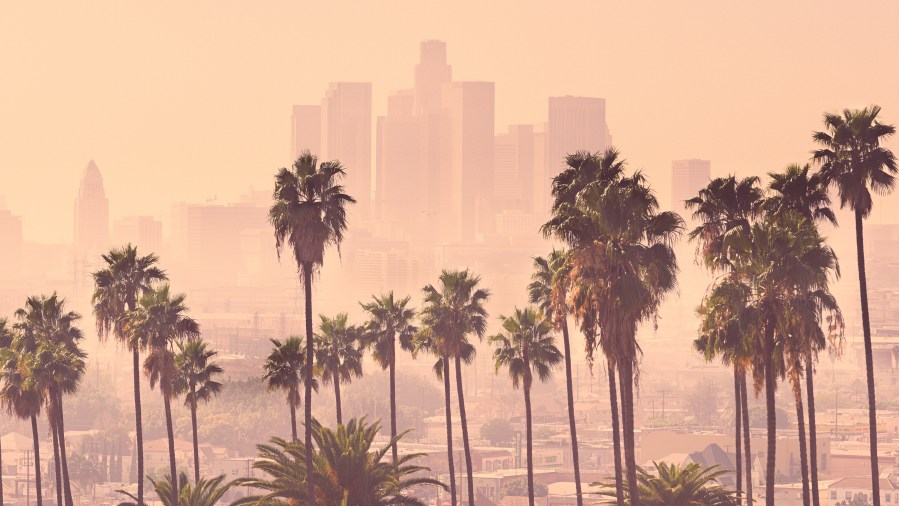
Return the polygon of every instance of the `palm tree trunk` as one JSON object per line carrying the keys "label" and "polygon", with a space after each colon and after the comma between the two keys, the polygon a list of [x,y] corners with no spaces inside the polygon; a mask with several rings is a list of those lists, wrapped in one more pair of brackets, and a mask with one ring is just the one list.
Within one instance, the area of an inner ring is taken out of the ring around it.
{"label": "palm tree trunk", "polygon": [[774,326],[772,320],[765,323],[764,363],[767,418],[767,456],[766,479],[766,506],[774,506],[774,493],[776,465],[776,417],[775,394],[776,383],[773,359],[774,347]]}
{"label": "palm tree trunk", "polygon": [[621,390],[622,419],[624,446],[625,468],[627,473],[628,495],[632,506],[640,505],[636,466],[633,409],[633,373],[632,364],[625,360],[619,368],[619,382]]}
{"label": "palm tree trunk", "polygon": [[37,417],[33,414],[31,417],[34,454],[35,482],[37,506],[42,506],[42,492],[40,462],[40,453],[39,436],[37,422]]}
{"label": "palm tree trunk", "polygon": [[[200,477],[200,467],[198,444],[198,435],[196,409],[197,411],[196,401],[191,402],[191,417],[192,427],[193,445],[195,484],[199,483]],[[191,398],[196,400],[196,393],[194,387],[191,390]]]}
{"label": "palm tree trunk", "polygon": [[340,387],[340,382],[339,377],[335,376],[334,381],[335,396],[336,410],[336,416],[337,424],[340,425],[343,423],[342,418],[341,402]]}
{"label": "palm tree trunk", "polygon": [[48,419],[50,427],[54,454],[54,467],[55,489],[57,505],[64,505],[60,463],[59,445],[58,434],[58,428],[54,421],[54,416],[53,412],[54,408],[51,407],[48,411]]}
{"label": "palm tree trunk", "polygon": [[569,425],[571,439],[573,471],[576,488],[576,496],[577,506],[582,506],[583,502],[581,485],[579,461],[579,456],[573,393],[573,384],[569,333],[567,321],[562,320],[562,328],[565,362]]}
{"label": "palm tree trunk", "polygon": [[611,421],[613,432],[613,444],[615,475],[616,496],[618,506],[624,506],[625,503],[624,498],[622,469],[621,446],[619,423],[618,396],[616,389],[615,370],[613,365],[609,362],[608,371],[610,398]]}
{"label": "palm tree trunk", "polygon": [[56,419],[59,441],[64,497],[66,506],[73,506],[73,500],[68,466],[65,436],[64,414],[62,398],[61,392],[56,392],[57,398],[57,406]]}
{"label": "palm tree trunk", "polygon": [[166,423],[166,427],[168,439],[169,461],[171,482],[172,486],[172,500],[171,504],[178,504],[178,479],[175,455],[174,436],[171,408],[171,402],[168,394],[163,394]]}
{"label": "palm tree trunk", "polygon": [[448,357],[444,355],[442,358],[443,364],[443,372],[445,400],[445,411],[447,435],[448,471],[450,478],[451,505],[456,506],[456,480],[454,467],[453,450],[453,442],[451,408],[451,390],[449,374],[449,362]]}
{"label": "palm tree trunk", "polygon": [[808,404],[808,418],[809,423],[808,427],[809,437],[809,458],[812,501],[813,506],[820,506],[820,501],[818,485],[817,452],[816,419],[815,409],[814,384],[814,370],[811,356],[809,354],[806,358],[806,381]]}
{"label": "palm tree trunk", "polygon": [[860,209],[855,209],[856,240],[859,282],[865,355],[868,397],[870,444],[870,452],[873,506],[880,506],[879,475],[878,449],[877,442],[876,401],[871,336],[869,317],[863,231],[863,216]]}
{"label": "palm tree trunk", "polygon": [[313,474],[312,409],[313,363],[314,347],[312,304],[312,284],[313,268],[312,264],[307,262],[303,266],[303,275],[305,298],[306,359],[305,364],[305,404],[304,408],[305,434],[305,464],[307,472],[307,499],[310,506],[315,506],[315,499]]}
{"label": "palm tree trunk", "polygon": [[801,384],[798,377],[793,377],[791,380],[797,416],[800,462],[800,470],[802,482],[802,490],[803,506],[810,506],[809,478],[808,477],[808,463],[805,428],[805,418],[802,399]]}
{"label": "palm tree trunk", "polygon": [[292,437],[292,441],[295,442],[297,441],[297,433],[296,410],[296,406],[293,400],[289,400],[289,404],[291,420]]}
{"label": "palm tree trunk", "polygon": [[[2,478],[2,471],[0,471],[0,504],[5,504],[4,501],[4,494]],[[0,442],[0,470],[4,469],[3,468],[2,459],[2,442]]]}
{"label": "palm tree trunk", "polygon": [[[396,397],[395,374],[396,361],[395,350],[395,344],[391,344],[389,370],[390,405],[391,438],[395,438],[397,434],[396,409]],[[394,464],[398,461],[398,450],[397,445],[395,442],[392,446],[392,455]]]}
{"label": "palm tree trunk", "polygon": [[[527,460],[527,479],[529,506],[534,506],[535,502],[535,495],[533,471],[533,452],[532,417],[530,391],[530,386],[525,383],[524,390],[525,409],[526,421],[526,438]],[[525,368],[530,368],[527,364]]]}
{"label": "palm tree trunk", "polygon": [[144,504],[144,462],[143,439],[140,388],[140,360],[139,351],[136,347],[132,352],[133,356],[133,375],[134,395],[135,417],[135,442],[137,462],[137,500],[138,504]]}
{"label": "palm tree trunk", "polygon": [[745,484],[746,494],[746,502],[747,506],[751,506],[753,502],[753,496],[752,491],[753,487],[752,474],[752,460],[751,443],[750,438],[751,434],[749,421],[748,400],[748,396],[745,370],[741,370],[740,380],[741,400],[741,407],[743,424],[743,441],[745,464],[746,480]]}
{"label": "palm tree trunk", "polygon": [[740,374],[739,367],[735,362],[734,367],[734,389],[735,411],[735,452],[736,456],[735,460],[736,488],[736,497],[738,504],[742,504],[742,446],[741,442],[742,436],[741,432],[742,416],[741,410],[742,406],[740,384]]}
{"label": "palm tree trunk", "polygon": [[459,354],[455,355],[455,370],[457,389],[457,397],[459,408],[464,452],[465,456],[467,475],[466,473],[469,503],[468,501],[469,506],[475,505],[474,498],[474,491],[472,461],[469,440],[466,414],[465,409],[462,375],[461,358]]}

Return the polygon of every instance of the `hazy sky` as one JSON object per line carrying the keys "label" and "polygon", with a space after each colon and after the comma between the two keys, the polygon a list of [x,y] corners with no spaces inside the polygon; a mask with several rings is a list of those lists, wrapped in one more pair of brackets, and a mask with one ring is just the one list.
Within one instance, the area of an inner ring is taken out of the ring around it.
{"label": "hazy sky", "polygon": [[[70,240],[76,184],[87,161],[94,157],[104,176],[112,217],[147,213],[167,219],[173,201],[233,200],[249,187],[268,188],[274,169],[288,162],[291,104],[317,103],[330,80],[372,80],[375,115],[385,111],[387,92],[410,86],[421,39],[445,39],[455,79],[496,80],[497,131],[512,123],[544,123],[547,95],[578,94],[608,98],[608,120],[615,143],[635,165],[644,167],[667,202],[671,159],[693,157],[711,158],[714,172],[762,173],[808,157],[810,132],[819,126],[822,112],[874,103],[884,106],[883,119],[899,124],[898,2],[856,3],[831,1],[734,4],[730,2],[643,2],[638,5],[613,5],[609,2],[477,1],[432,2],[424,1],[344,2],[268,1],[116,2],[12,2],[0,9],[0,191],[13,211],[24,216],[26,239]],[[898,211],[895,195],[876,204]]]}

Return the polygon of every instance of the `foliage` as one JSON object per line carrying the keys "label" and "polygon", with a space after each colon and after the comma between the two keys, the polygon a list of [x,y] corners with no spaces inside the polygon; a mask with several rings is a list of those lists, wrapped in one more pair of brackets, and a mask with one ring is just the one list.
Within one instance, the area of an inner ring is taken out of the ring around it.
{"label": "foliage", "polygon": [[[367,425],[364,418],[353,419],[345,425],[340,425],[334,430],[324,427],[313,419],[312,433],[316,448],[313,453],[313,480],[317,504],[378,506],[390,504],[418,506],[425,503],[406,494],[407,489],[423,485],[444,486],[435,480],[422,476],[429,469],[411,463],[421,454],[403,455],[395,464],[385,457],[391,446],[403,436],[398,436],[380,449],[372,449],[372,444],[380,428],[378,423]],[[240,485],[260,489],[263,494],[238,500],[235,505],[266,505],[284,501],[296,506],[307,504],[306,480],[307,474],[305,445],[273,437],[270,444],[258,446],[260,456],[253,466],[270,477],[261,479],[251,478],[238,481]]]}
{"label": "foliage", "polygon": [[[724,470],[720,470],[715,466],[705,468],[695,463],[680,466],[675,464],[654,463],[653,474],[641,468],[637,468],[640,504],[646,506],[736,506],[738,502],[733,493],[717,483],[718,478],[728,472]],[[615,485],[606,483],[595,483],[592,485],[602,488],[598,494],[608,499],[603,504],[616,504]],[[624,488],[625,504],[631,504],[627,488]]]}
{"label": "foliage", "polygon": [[[506,484],[501,488],[499,496],[501,498],[508,496],[517,497],[528,497],[527,481],[523,479],[519,479],[510,482]],[[548,487],[545,483],[535,482],[534,489],[534,493],[535,497],[546,497],[548,494]]]}
{"label": "foliage", "polygon": [[[177,506],[216,506],[224,495],[235,482],[224,482],[225,476],[223,475],[210,479],[201,478],[197,483],[191,484],[188,479],[186,473],[179,473],[178,483]],[[154,489],[163,506],[173,506],[172,497],[172,485],[170,476],[166,475],[160,480],[151,480]],[[118,506],[138,506],[137,498],[123,490],[118,492],[131,498],[133,502],[121,502]]]}
{"label": "foliage", "polygon": [[481,438],[490,441],[491,445],[496,446],[512,443],[513,439],[514,430],[510,422],[506,419],[501,418],[498,418],[487,421],[481,428]]}

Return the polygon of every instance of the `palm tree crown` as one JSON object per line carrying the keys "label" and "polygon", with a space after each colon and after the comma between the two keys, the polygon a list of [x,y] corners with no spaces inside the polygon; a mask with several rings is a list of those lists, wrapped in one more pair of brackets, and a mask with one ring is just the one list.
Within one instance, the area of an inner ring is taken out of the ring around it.
{"label": "palm tree crown", "polygon": [[360,328],[348,324],[348,313],[341,313],[332,318],[322,315],[318,333],[315,336],[317,346],[316,353],[316,360],[320,373],[322,382],[327,385],[333,382],[349,383],[353,377],[362,377],[362,352],[360,346],[362,332]]}
{"label": "palm tree crown", "polygon": [[530,390],[535,373],[539,381],[546,381],[551,377],[552,369],[562,361],[562,355],[556,347],[552,333],[553,325],[533,308],[520,309],[516,308],[512,316],[500,316],[503,332],[490,337],[488,341],[496,347],[494,357],[497,371],[503,367],[507,368],[514,388],[523,387]]}
{"label": "palm tree crown", "polygon": [[[693,463],[680,466],[679,465],[653,462],[655,472],[651,473],[643,469],[638,470],[640,504],[646,506],[735,506],[739,503],[732,493],[719,484],[716,480],[729,471],[719,470],[716,466],[705,468],[699,464]],[[614,484],[596,483],[604,489],[600,495],[610,498],[605,504],[616,504]],[[628,496],[624,503],[628,505],[632,504]]]}
{"label": "palm tree crown", "polygon": [[102,257],[107,267],[94,273],[95,289],[92,299],[93,309],[99,335],[103,340],[112,332],[131,349],[133,343],[128,343],[128,336],[121,332],[122,318],[127,310],[135,310],[142,294],[150,290],[155,282],[166,281],[167,277],[164,271],[155,266],[158,261],[157,255],[138,256],[136,247],[129,244],[123,248],[113,249]]}
{"label": "palm tree crown", "polygon": [[208,348],[208,343],[200,339],[191,339],[176,343],[178,353],[175,360],[178,371],[175,382],[175,391],[177,395],[185,394],[185,406],[195,406],[202,402],[208,402],[221,392],[223,385],[214,378],[223,374],[223,370],[217,363],[210,361],[218,353]]}
{"label": "palm tree crown", "polygon": [[401,349],[411,352],[415,349],[414,339],[418,329],[413,324],[416,312],[413,308],[409,307],[410,297],[396,299],[392,291],[382,296],[373,296],[372,301],[361,305],[363,309],[371,316],[366,328],[366,345],[371,347],[373,360],[383,369],[389,368],[395,357],[395,346],[398,339]]}

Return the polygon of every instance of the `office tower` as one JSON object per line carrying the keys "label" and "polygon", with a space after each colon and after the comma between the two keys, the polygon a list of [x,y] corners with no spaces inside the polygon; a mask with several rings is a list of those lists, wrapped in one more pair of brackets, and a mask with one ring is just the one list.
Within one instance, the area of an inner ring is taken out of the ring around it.
{"label": "office tower", "polygon": [[419,114],[435,113],[441,108],[441,96],[443,85],[452,81],[452,68],[447,62],[445,41],[427,40],[420,43],[420,62],[415,66],[414,75],[414,113]]}
{"label": "office tower", "polygon": [[495,136],[494,161],[494,194],[497,212],[514,210],[530,213],[535,211],[535,169],[534,129],[532,125],[511,125],[507,132]]}
{"label": "office tower", "polygon": [[88,164],[81,179],[78,195],[75,201],[74,210],[75,225],[74,230],[74,248],[76,256],[83,257],[88,254],[99,253],[106,249],[109,245],[109,216],[108,201],[105,194],[102,176],[95,162],[91,160]]}
{"label": "office tower", "polygon": [[489,234],[495,229],[495,216],[493,207],[494,121],[494,105],[495,87],[493,82],[469,82],[445,83],[442,92],[442,104],[446,115],[448,128],[446,134],[448,153],[446,170],[440,169],[439,179],[441,188],[439,217],[447,239],[471,243],[480,234]]}
{"label": "office tower", "polygon": [[534,171],[534,212],[538,214],[545,215],[549,211],[551,200],[551,181],[545,169],[546,151],[546,124],[544,123],[539,130],[535,129],[533,137],[533,157],[535,166]]}
{"label": "office tower", "polygon": [[322,125],[321,106],[317,105],[294,105],[291,120],[291,158],[296,159],[304,151],[308,150],[314,155],[318,156],[321,152],[321,131]]}
{"label": "office tower", "polygon": [[347,176],[344,182],[347,192],[358,201],[353,212],[364,219],[369,216],[372,197],[372,165],[371,161],[372,141],[372,83],[354,82],[331,83],[322,101],[321,112],[321,130],[322,160],[339,160],[347,172]]}
{"label": "office tower", "polygon": [[548,122],[546,132],[546,142],[545,159],[546,176],[550,179],[559,173],[565,162],[565,157],[569,154],[584,150],[592,152],[602,151],[611,146],[612,140],[606,121],[606,104],[604,98],[564,96],[562,97],[550,97],[548,101]]}
{"label": "office tower", "polygon": [[154,253],[160,256],[163,242],[162,222],[150,216],[129,216],[116,221],[113,225],[112,232],[112,236],[114,244],[124,245],[129,243],[137,247],[139,252],[142,254]]}
{"label": "office tower", "polygon": [[417,223],[422,220],[427,211],[427,193],[422,191],[426,184],[426,171],[422,170],[421,143],[421,118],[413,114],[414,108],[414,91],[404,90],[390,94],[388,98],[387,116],[378,117],[376,133],[376,178],[375,191],[380,219],[393,222],[410,223]]}
{"label": "office tower", "polygon": [[23,237],[22,220],[20,216],[15,215],[9,210],[5,208],[5,204],[0,201],[0,237],[2,237],[3,245],[0,249],[0,279],[7,279],[20,276],[23,266]]}
{"label": "office tower", "polygon": [[672,162],[672,174],[671,209],[685,216],[684,206],[684,202],[689,199],[695,197],[700,189],[708,184],[711,176],[711,162],[708,160],[696,159],[688,159],[684,160],[676,160]]}

